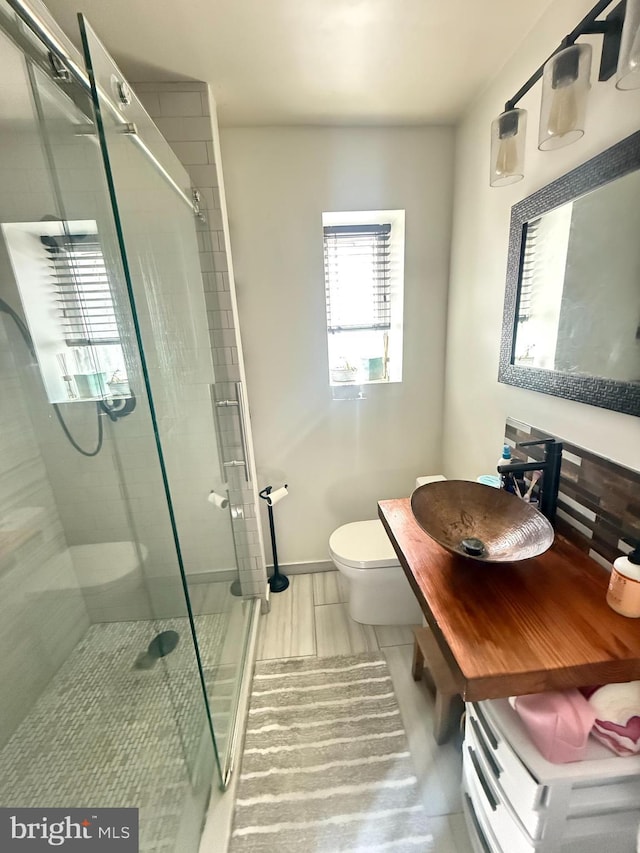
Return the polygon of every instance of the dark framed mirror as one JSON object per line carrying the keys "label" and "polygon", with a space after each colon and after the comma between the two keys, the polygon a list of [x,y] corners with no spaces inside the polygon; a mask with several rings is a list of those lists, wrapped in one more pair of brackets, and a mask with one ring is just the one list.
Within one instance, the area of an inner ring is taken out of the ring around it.
{"label": "dark framed mirror", "polygon": [[640,130],[512,207],[499,372],[500,382],[640,417]]}

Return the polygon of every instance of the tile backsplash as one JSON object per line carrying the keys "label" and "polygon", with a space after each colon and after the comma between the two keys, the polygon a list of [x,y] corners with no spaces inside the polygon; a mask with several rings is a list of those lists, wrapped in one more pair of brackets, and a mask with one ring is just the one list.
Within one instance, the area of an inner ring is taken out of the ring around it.
{"label": "tile backsplash", "polygon": [[563,438],[511,418],[506,418],[505,441],[511,446],[513,458],[522,461],[543,459],[545,450],[541,447],[518,448],[518,442],[554,437],[563,442],[563,455],[561,469],[556,530],[609,571],[615,558],[632,550],[623,538],[640,539],[640,472],[625,467],[578,446]]}

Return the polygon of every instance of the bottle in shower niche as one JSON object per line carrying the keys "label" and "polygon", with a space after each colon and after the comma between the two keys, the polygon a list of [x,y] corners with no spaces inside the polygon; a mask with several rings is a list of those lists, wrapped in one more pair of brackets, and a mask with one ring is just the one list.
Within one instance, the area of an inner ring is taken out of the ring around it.
{"label": "bottle in shower niche", "polygon": [[640,618],[640,543],[638,543],[629,555],[621,557],[615,560],[607,592],[606,600],[610,607],[621,615],[632,618]]}

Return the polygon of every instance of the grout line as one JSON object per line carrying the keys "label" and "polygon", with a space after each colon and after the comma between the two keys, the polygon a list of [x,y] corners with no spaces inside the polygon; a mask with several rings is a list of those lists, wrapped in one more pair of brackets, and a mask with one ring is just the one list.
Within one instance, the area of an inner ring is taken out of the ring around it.
{"label": "grout line", "polygon": [[314,605],[313,609],[314,617],[314,642],[316,653],[315,657],[318,657],[318,636],[317,625],[318,623],[316,617],[316,612],[315,614],[316,608],[321,605]]}
{"label": "grout line", "polygon": [[318,657],[318,650],[317,627],[317,622],[315,610],[316,609],[314,601],[313,582],[312,579],[311,586],[311,596],[312,606],[311,608],[313,624],[312,637],[313,642],[314,654],[310,657]]}

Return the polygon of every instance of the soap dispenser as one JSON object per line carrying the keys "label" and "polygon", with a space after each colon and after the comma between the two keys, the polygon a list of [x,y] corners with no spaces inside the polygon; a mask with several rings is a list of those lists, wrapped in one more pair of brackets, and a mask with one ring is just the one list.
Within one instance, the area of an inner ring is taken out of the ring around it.
{"label": "soap dispenser", "polygon": [[640,542],[637,542],[630,553],[615,560],[608,588],[606,600],[612,609],[624,616],[632,618],[640,618]]}
{"label": "soap dispenser", "polygon": [[[512,461],[511,454],[511,449],[508,444],[504,444],[502,454],[497,463],[497,466],[509,465]],[[513,492],[514,490],[512,483],[513,483],[513,477],[509,474],[504,473],[499,475],[500,477],[500,488]]]}

